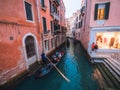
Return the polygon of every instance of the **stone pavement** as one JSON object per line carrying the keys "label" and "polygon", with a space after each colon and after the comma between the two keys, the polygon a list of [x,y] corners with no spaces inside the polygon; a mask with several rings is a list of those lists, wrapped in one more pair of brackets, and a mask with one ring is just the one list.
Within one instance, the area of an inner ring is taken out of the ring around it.
{"label": "stone pavement", "polygon": [[93,52],[89,53],[90,57],[93,58],[111,58],[109,59],[114,60],[118,62],[119,64],[120,62],[120,52],[113,52],[115,53],[111,52],[110,53],[104,52]]}

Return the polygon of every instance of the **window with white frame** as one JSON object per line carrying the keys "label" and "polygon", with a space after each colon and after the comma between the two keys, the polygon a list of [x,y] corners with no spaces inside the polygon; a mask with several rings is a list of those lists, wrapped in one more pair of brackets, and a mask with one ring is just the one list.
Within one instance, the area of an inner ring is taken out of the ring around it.
{"label": "window with white frame", "polygon": [[49,40],[46,40],[44,41],[45,51],[47,51],[49,50]]}
{"label": "window with white frame", "polygon": [[45,7],[45,1],[44,0],[40,0],[41,2],[41,6],[44,7]]}
{"label": "window with white frame", "polygon": [[54,48],[55,47],[54,42],[54,38],[52,38],[51,41],[51,48]]}
{"label": "window with white frame", "polygon": [[46,19],[45,17],[42,17],[43,25],[43,29],[45,35],[47,32],[47,30]]}
{"label": "window with white frame", "polygon": [[33,21],[32,9],[32,5],[25,1],[24,3],[25,3],[26,16],[27,20]]}
{"label": "window with white frame", "polygon": [[110,6],[110,2],[107,3],[97,4],[95,6],[94,19],[95,20],[102,20],[110,18],[109,17],[109,12]]}

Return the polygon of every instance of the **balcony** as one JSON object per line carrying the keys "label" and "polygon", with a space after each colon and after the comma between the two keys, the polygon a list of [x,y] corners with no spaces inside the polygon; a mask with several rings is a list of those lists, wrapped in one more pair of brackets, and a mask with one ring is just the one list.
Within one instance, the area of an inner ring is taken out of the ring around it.
{"label": "balcony", "polygon": [[83,6],[80,11],[82,16],[84,16],[85,12],[85,6]]}
{"label": "balcony", "polygon": [[54,14],[51,10],[50,14],[53,18],[54,16]]}
{"label": "balcony", "polygon": [[58,7],[60,4],[60,0],[53,0],[53,1]]}
{"label": "balcony", "polygon": [[44,35],[48,35],[50,31],[51,30],[46,30],[48,31],[44,31]]}
{"label": "balcony", "polygon": [[60,25],[56,25],[58,24],[54,25],[54,29],[52,31],[52,35],[55,35],[60,34],[61,30],[60,32]]}
{"label": "balcony", "polygon": [[46,6],[43,4],[41,4],[41,8],[45,11],[46,11],[47,6]]}
{"label": "balcony", "polygon": [[54,13],[53,15],[54,19],[59,21],[59,19],[60,19],[58,14]]}

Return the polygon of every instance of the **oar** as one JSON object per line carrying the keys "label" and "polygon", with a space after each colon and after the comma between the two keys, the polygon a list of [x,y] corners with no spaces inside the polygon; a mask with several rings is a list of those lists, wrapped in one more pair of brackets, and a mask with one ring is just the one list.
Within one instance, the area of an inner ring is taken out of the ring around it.
{"label": "oar", "polygon": [[68,82],[70,82],[70,81],[58,68],[54,65],[56,64],[53,64],[51,60],[47,57],[47,58],[49,61],[55,68],[64,79]]}

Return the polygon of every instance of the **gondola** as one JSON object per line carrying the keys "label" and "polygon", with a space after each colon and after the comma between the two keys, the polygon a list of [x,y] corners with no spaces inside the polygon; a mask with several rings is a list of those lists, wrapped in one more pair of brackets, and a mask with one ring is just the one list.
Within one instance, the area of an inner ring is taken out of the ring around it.
{"label": "gondola", "polygon": [[35,79],[37,79],[46,75],[50,72],[51,72],[51,70],[55,67],[53,65],[57,66],[56,65],[58,64],[65,54],[65,52],[62,52],[61,55],[61,57],[59,58],[60,59],[55,62],[55,60],[49,59],[53,62],[52,63],[48,63],[46,67],[43,67],[35,73]]}

